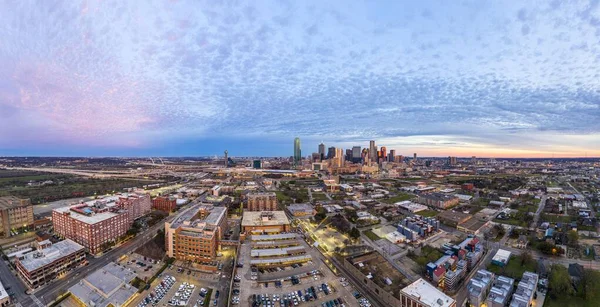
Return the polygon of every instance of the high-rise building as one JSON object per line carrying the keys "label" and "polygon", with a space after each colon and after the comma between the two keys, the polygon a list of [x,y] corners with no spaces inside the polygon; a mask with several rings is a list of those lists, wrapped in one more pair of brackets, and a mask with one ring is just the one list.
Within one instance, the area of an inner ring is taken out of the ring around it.
{"label": "high-rise building", "polygon": [[318,147],[318,153],[320,154],[320,158],[321,160],[325,159],[325,144],[322,142],[321,142]]}
{"label": "high-rise building", "polygon": [[359,163],[361,160],[361,147],[359,146],[353,146],[352,149],[352,162],[357,163]]}
{"label": "high-rise building", "polygon": [[333,159],[334,161],[334,166],[337,167],[342,167],[343,165],[344,158],[343,149],[341,148],[335,148],[335,155]]}
{"label": "high-rise building", "polygon": [[224,152],[224,167],[227,168],[228,166],[228,152],[226,149]]}
{"label": "high-rise building", "polygon": [[476,163],[477,165],[477,161],[476,156],[472,156],[471,160],[471,164],[475,165]]}
{"label": "high-rise building", "polygon": [[377,161],[378,152],[377,151],[377,147],[374,140],[372,140],[371,139],[369,148],[370,160],[373,161]]}
{"label": "high-rise building", "polygon": [[327,159],[333,159],[335,157],[336,149],[335,147],[330,147],[328,148]]}
{"label": "high-rise building", "polygon": [[380,161],[387,161],[387,148],[384,146],[383,145],[380,149]]}
{"label": "high-rise building", "polygon": [[396,151],[396,150],[391,149],[393,150],[390,150],[389,154],[388,159],[389,162],[393,162],[395,161]]}
{"label": "high-rise building", "polygon": [[413,159],[416,160],[417,160],[417,153],[414,153],[413,156],[414,156]]}
{"label": "high-rise building", "polygon": [[361,155],[361,159],[363,163],[366,163],[369,159],[370,157],[369,150],[368,148],[364,148],[363,150],[362,148]]}
{"label": "high-rise building", "polygon": [[254,169],[258,169],[262,168],[262,161],[260,160],[253,160],[253,167]]}
{"label": "high-rise building", "polygon": [[453,166],[457,164],[457,157],[453,156],[450,156],[449,159],[449,165],[452,165]]}
{"label": "high-rise building", "polygon": [[294,139],[294,164],[295,166],[299,166],[301,163],[302,156],[301,153],[301,144],[299,136]]}
{"label": "high-rise building", "polygon": [[353,153],[352,149],[346,149],[346,153],[345,158],[346,161],[352,161],[352,157]]}

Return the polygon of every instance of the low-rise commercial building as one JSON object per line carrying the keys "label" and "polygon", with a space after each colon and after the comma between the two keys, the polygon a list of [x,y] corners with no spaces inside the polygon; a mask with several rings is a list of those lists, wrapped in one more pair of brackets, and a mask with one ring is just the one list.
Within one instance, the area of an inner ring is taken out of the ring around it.
{"label": "low-rise commercial building", "polygon": [[10,237],[13,229],[29,228],[34,224],[33,209],[32,205],[29,199],[22,199],[11,196],[0,197],[0,232],[5,237]]}
{"label": "low-rise commercial building", "polygon": [[287,209],[293,216],[298,217],[310,217],[315,215],[316,211],[313,206],[309,203],[302,203],[300,204],[291,204],[287,206]]}
{"label": "low-rise commercial building", "polygon": [[214,259],[221,246],[221,241],[227,229],[227,208],[223,207],[215,207],[209,204],[197,204],[182,212],[171,222],[165,222],[166,249],[168,256],[181,260],[187,261],[191,261],[196,263]]}
{"label": "low-rise commercial building", "polygon": [[447,209],[458,204],[460,200],[459,198],[454,196],[441,193],[430,193],[420,194],[418,198],[419,202],[428,206],[435,207],[441,209]]}
{"label": "low-rise commercial building", "polygon": [[253,234],[268,233],[275,234],[283,232],[289,232],[290,228],[290,222],[284,211],[266,211],[260,212],[250,211],[252,212],[244,211],[241,225],[242,227],[242,232],[249,234]]}
{"label": "low-rise commercial building", "polygon": [[72,294],[72,296],[80,306],[93,306],[97,307],[118,306],[127,306],[135,296],[137,289],[129,284],[137,276],[134,272],[126,268],[112,262],[86,277],[67,290]]}
{"label": "low-rise commercial building", "polygon": [[471,219],[472,215],[464,213],[459,211],[448,210],[440,213],[437,217],[441,222],[449,226],[454,227],[467,221]]}
{"label": "low-rise commercial building", "polygon": [[408,286],[400,290],[400,298],[401,306],[412,307],[456,307],[456,301],[439,290],[434,286],[422,279],[419,279]]}
{"label": "low-rise commercial building", "polygon": [[30,288],[36,288],[49,282],[54,280],[70,270],[85,263],[86,262],[85,253],[85,248],[81,245],[71,240],[67,239],[53,244],[48,240],[42,241],[37,243],[38,247],[37,249],[21,255],[16,259],[15,264],[18,272],[20,276]]}
{"label": "low-rise commercial building", "polygon": [[247,196],[247,206],[246,210],[251,211],[273,211],[277,210],[277,197],[275,193],[271,192],[262,192],[260,193],[249,193]]}
{"label": "low-rise commercial building", "polygon": [[492,263],[499,266],[504,267],[509,261],[511,256],[511,252],[503,249],[499,249],[493,257],[492,259]]}
{"label": "low-rise commercial building", "polygon": [[169,212],[176,210],[177,206],[177,199],[174,197],[167,197],[159,196],[152,200],[152,207],[153,209],[162,211]]}

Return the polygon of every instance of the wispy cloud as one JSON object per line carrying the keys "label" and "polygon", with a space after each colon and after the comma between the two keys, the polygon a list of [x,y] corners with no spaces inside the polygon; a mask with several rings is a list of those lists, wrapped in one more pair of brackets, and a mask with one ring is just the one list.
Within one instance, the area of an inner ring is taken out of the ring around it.
{"label": "wispy cloud", "polygon": [[91,144],[116,150],[120,148],[154,149],[162,143],[212,137],[229,139],[263,137],[279,140],[298,135],[310,141],[324,139],[344,145],[373,138],[434,153],[468,147],[492,154],[499,148],[539,152],[599,152],[592,138],[600,133],[600,13],[597,2],[531,4],[522,2],[422,3],[305,2],[283,1],[237,3],[210,1],[85,1],[79,2],[11,1],[0,4],[0,148],[29,150],[34,143],[42,143],[53,149]]}

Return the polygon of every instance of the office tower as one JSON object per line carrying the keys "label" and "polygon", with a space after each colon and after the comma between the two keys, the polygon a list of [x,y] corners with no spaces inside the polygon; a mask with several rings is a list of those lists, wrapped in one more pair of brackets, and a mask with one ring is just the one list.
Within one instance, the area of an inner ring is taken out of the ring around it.
{"label": "office tower", "polygon": [[361,159],[364,164],[366,162],[368,157],[369,157],[369,149],[365,148],[363,150],[362,148],[361,155]]}
{"label": "office tower", "polygon": [[302,159],[301,152],[301,145],[300,138],[296,137],[294,140],[294,165],[297,166],[301,164],[301,157]]}
{"label": "office tower", "polygon": [[322,161],[325,157],[325,144],[322,142],[321,142],[318,147],[318,153],[320,154],[320,158]]}
{"label": "office tower", "polygon": [[389,153],[388,160],[390,162],[394,162],[394,160],[396,155],[396,151],[392,149],[392,151],[391,149]]}
{"label": "office tower", "polygon": [[335,147],[330,147],[328,148],[327,159],[331,159],[335,157],[336,149]]}
{"label": "office tower", "polygon": [[382,146],[380,150],[380,161],[387,161],[387,148],[384,146]]}
{"label": "office tower", "polygon": [[471,164],[475,165],[476,164],[477,164],[476,156],[472,156],[471,160]]}
{"label": "office tower", "polygon": [[414,153],[414,157],[413,160],[417,160],[417,153]]}
{"label": "office tower", "polygon": [[451,156],[448,158],[449,160],[448,162],[450,166],[451,164],[452,166],[457,164],[457,157]]}
{"label": "office tower", "polygon": [[338,167],[340,167],[343,165],[344,157],[343,153],[343,149],[339,148],[335,148],[334,165]]}
{"label": "office tower", "polygon": [[371,139],[369,148],[370,160],[372,161],[376,161],[377,159],[378,154],[377,151],[377,147],[374,140],[372,140]]}
{"label": "office tower", "polygon": [[350,161],[352,161],[353,151],[352,149],[346,149],[346,151],[345,160]]}
{"label": "office tower", "polygon": [[228,152],[226,149],[224,152],[224,167],[227,168],[228,166]]}
{"label": "office tower", "polygon": [[404,156],[402,155],[400,155],[394,158],[396,162],[401,163],[405,162],[404,161]]}
{"label": "office tower", "polygon": [[359,163],[361,160],[361,147],[359,146],[353,146],[352,149],[352,162],[355,163]]}

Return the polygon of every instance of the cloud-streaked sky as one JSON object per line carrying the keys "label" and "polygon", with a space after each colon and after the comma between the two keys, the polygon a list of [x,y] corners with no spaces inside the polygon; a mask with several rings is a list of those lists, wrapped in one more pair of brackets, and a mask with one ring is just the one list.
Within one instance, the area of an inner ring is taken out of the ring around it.
{"label": "cloud-streaked sky", "polygon": [[157,1],[45,1],[9,0],[0,2],[0,155],[213,155],[228,149],[231,155],[292,155],[294,136],[302,139],[304,156],[314,152],[321,139],[329,146],[368,145],[369,138],[402,154],[480,156],[600,156],[600,1]]}

